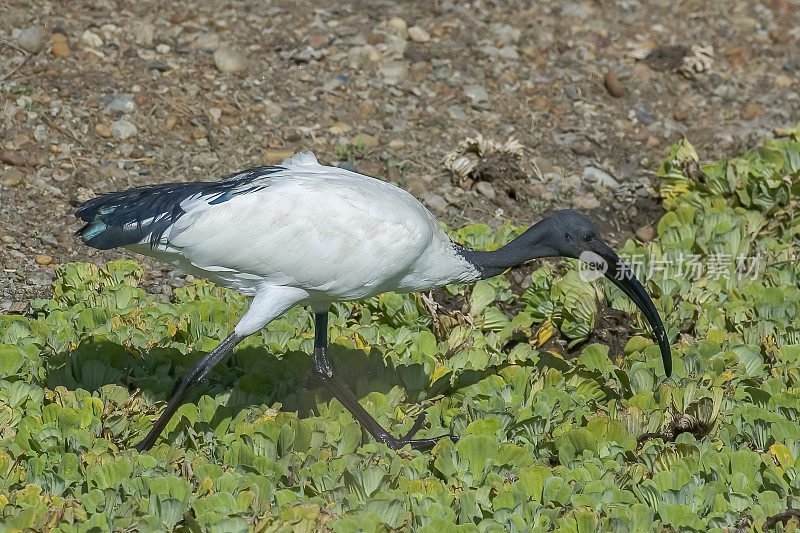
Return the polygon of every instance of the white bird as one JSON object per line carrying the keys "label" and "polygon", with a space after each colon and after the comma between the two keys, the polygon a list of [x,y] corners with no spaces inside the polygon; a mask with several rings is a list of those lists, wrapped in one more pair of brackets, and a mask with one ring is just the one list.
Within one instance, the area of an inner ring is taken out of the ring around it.
{"label": "white bird", "polygon": [[421,415],[408,435],[395,439],[366,412],[352,393],[336,378],[327,355],[327,314],[332,302],[359,299],[390,291],[407,292],[422,291],[456,282],[470,282],[494,276],[531,259],[561,256],[585,259],[588,251],[606,274],[641,309],[651,325],[661,349],[666,375],[671,373],[670,349],[665,330],[653,303],[631,271],[603,241],[589,219],[575,211],[564,210],[542,220],[506,246],[494,252],[472,251],[451,241],[432,214],[412,195],[393,184],[339,168],[320,165],[309,151],[285,160],[281,165],[260,167],[238,172],[221,181],[153,185],[102,195],[83,204],[75,214],[86,223],[77,233],[86,245],[105,250],[122,246],[166,262],[187,273],[199,276],[253,297],[253,302],[230,336],[197,363],[183,379],[158,421],[137,448],[141,451],[150,447],[193,387],[244,338],[251,335],[295,305],[309,306],[315,314],[314,369],[331,392],[376,439],[395,449],[408,444],[417,449],[431,448],[439,438],[412,439],[424,421]]}

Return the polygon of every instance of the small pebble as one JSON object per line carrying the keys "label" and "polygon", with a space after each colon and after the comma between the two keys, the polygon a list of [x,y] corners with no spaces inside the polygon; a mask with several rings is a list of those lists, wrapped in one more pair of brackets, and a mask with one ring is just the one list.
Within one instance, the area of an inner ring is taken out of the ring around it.
{"label": "small pebble", "polygon": [[60,33],[55,33],[51,35],[51,52],[55,57],[64,58],[68,58],[70,55],[70,50],[66,36]]}
{"label": "small pebble", "polygon": [[134,135],[138,132],[136,126],[127,120],[122,119],[112,122],[109,129],[113,137],[124,140]]}
{"label": "small pebble", "polygon": [[328,130],[331,134],[338,135],[348,132],[352,129],[350,125],[344,123],[338,122],[330,126]]}
{"label": "small pebble", "polygon": [[17,39],[17,44],[27,52],[35,54],[41,51],[44,47],[47,41],[47,32],[42,27],[34,26],[25,29],[21,31]]}
{"label": "small pebble", "polygon": [[491,183],[484,181],[479,181],[475,186],[476,190],[481,194],[487,198],[491,200],[495,199],[497,195]]}
{"label": "small pebble", "polygon": [[398,17],[394,17],[387,22],[387,27],[391,33],[403,39],[407,39],[409,36],[409,30],[406,21]]}
{"label": "small pebble", "polygon": [[155,25],[148,23],[135,23],[133,29],[133,36],[136,42],[143,45],[148,46],[152,45],[154,37]]}
{"label": "small pebble", "polygon": [[10,169],[5,172],[0,180],[0,184],[1,184],[5,187],[14,187],[20,185],[24,180],[25,175],[20,171],[16,169]]}
{"label": "small pebble", "polygon": [[637,229],[635,234],[637,238],[641,241],[646,243],[652,241],[654,237],[655,232],[653,227],[648,224]]}
{"label": "small pebble", "polygon": [[99,136],[104,138],[108,138],[112,136],[112,133],[108,126],[105,125],[105,124],[99,123],[95,126],[95,131]]}
{"label": "small pebble", "polygon": [[90,30],[86,30],[82,35],[81,40],[86,44],[91,47],[95,48],[99,48],[103,46],[103,39],[98,35]]}
{"label": "small pebble", "polygon": [[171,48],[170,46],[164,43],[161,43],[156,46],[156,51],[160,54],[166,54],[170,52]]}
{"label": "small pebble", "polygon": [[448,207],[448,203],[441,195],[433,193],[428,192],[423,194],[421,198],[426,205],[435,210],[441,212],[446,212]]}
{"label": "small pebble", "polygon": [[781,74],[775,76],[774,81],[776,87],[781,88],[785,88],[790,86],[793,82],[791,77]]}
{"label": "small pebble", "polygon": [[408,35],[411,40],[417,42],[428,42],[431,38],[428,32],[422,28],[418,26],[413,26],[408,29]]}
{"label": "small pebble", "polygon": [[689,113],[689,108],[681,104],[677,104],[673,111],[673,118],[677,121],[681,122],[685,121],[688,117]]}
{"label": "small pebble", "polygon": [[117,112],[126,113],[134,111],[136,107],[133,94],[129,93],[122,93],[120,94],[105,94],[102,100],[101,105],[104,109]]}
{"label": "small pebble", "polygon": [[610,95],[616,98],[619,98],[625,95],[625,90],[620,81],[617,75],[612,69],[606,72],[604,79],[604,85]]}
{"label": "small pebble", "polygon": [[212,53],[220,46],[220,40],[216,33],[207,32],[207,33],[200,33],[192,44],[194,48],[208,53]]}
{"label": "small pebble", "polygon": [[471,100],[473,104],[478,104],[487,101],[489,97],[487,92],[485,88],[481,85],[469,85],[464,88],[464,94]]}
{"label": "small pebble", "polygon": [[391,85],[395,85],[401,80],[405,78],[408,72],[407,63],[402,61],[395,61],[385,64],[381,67],[380,72],[384,79],[384,83]]}
{"label": "small pebble", "polygon": [[177,122],[177,117],[173,114],[171,114],[166,117],[164,124],[164,129],[168,131],[173,129],[175,126]]}
{"label": "small pebble", "polygon": [[743,120],[752,120],[759,117],[764,115],[765,112],[763,107],[755,104],[747,104],[742,111],[741,115]]}
{"label": "small pebble", "polygon": [[270,165],[279,164],[285,159],[292,157],[294,154],[294,152],[289,150],[266,150],[262,155],[262,159],[265,164]]}
{"label": "small pebble", "polygon": [[53,263],[53,257],[49,255],[41,254],[37,254],[35,257],[35,261],[37,264],[45,266]]}
{"label": "small pebble", "polygon": [[593,196],[582,195],[580,196],[576,196],[572,198],[572,205],[575,209],[582,210],[589,210],[594,209],[600,206],[598,199]]}
{"label": "small pebble", "polygon": [[216,66],[221,72],[232,73],[244,71],[247,65],[247,58],[243,53],[229,46],[221,46],[213,53],[213,59]]}
{"label": "small pebble", "polygon": [[360,134],[355,136],[351,140],[351,144],[356,145],[362,144],[368,148],[373,148],[379,145],[379,137],[375,135],[364,134]]}

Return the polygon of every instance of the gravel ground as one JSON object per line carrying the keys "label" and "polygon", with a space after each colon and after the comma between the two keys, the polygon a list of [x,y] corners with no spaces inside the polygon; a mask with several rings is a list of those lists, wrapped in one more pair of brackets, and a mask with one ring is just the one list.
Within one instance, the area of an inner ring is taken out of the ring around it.
{"label": "gravel ground", "polygon": [[[356,1],[197,2],[101,1],[39,2],[20,0],[0,4],[0,312],[25,312],[29,298],[48,297],[55,265],[71,261],[105,261],[125,254],[87,249],[74,238],[76,205],[98,193],[150,183],[217,179],[245,167],[278,162],[295,151],[314,150],[321,162],[343,166],[405,186],[450,225],[474,222],[528,224],[553,209],[571,207],[591,213],[614,244],[631,236],[648,241],[660,212],[650,187],[658,159],[684,134],[707,160],[754,146],[758,139],[799,120],[800,0],[665,2],[645,0],[562,2],[432,2]],[[167,268],[148,261],[147,289],[168,295],[184,278]]]}

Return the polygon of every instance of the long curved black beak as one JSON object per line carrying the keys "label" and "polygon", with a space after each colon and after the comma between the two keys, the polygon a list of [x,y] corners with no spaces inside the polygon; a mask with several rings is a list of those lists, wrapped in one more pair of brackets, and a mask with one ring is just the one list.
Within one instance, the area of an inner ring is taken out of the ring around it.
{"label": "long curved black beak", "polygon": [[668,378],[672,371],[672,365],[671,350],[665,329],[658,313],[651,299],[642,285],[627,265],[608,246],[599,254],[605,261],[608,267],[603,274],[629,297],[642,312],[652,328],[656,342],[660,347],[665,374]]}

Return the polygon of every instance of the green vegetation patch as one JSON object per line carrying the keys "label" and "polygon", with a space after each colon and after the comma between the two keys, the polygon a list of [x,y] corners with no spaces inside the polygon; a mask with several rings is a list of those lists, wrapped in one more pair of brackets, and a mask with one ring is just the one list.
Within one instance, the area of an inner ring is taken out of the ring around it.
{"label": "green vegetation patch", "polygon": [[[444,439],[431,452],[393,451],[372,441],[339,403],[331,400],[310,378],[313,320],[307,309],[294,309],[242,343],[178,411],[151,452],[139,455],[132,448],[147,432],[182,375],[230,332],[249,303],[243,296],[201,281],[175,291],[174,303],[164,303],[140,289],[141,266],[126,260],[105,265],[71,264],[59,267],[52,300],[32,302],[33,317],[0,316],[0,530],[159,531],[388,531],[398,529],[426,531],[705,531],[739,527],[762,529],[768,517],[787,510],[787,498],[800,496],[800,307],[797,200],[800,189],[800,129],[740,157],[703,166],[687,140],[676,144],[658,172],[666,210],[654,242],[645,247],[629,241],[622,252],[646,282],[673,341],[674,378],[665,380],[659,353],[635,307],[610,283],[582,281],[572,260],[536,269],[524,291],[515,291],[505,277],[446,289],[464,308],[445,311],[425,296],[389,293],[357,303],[335,304],[331,314],[331,357],[337,370],[373,416],[396,435],[405,434],[423,408],[429,421],[421,437],[453,432],[463,438],[456,444]],[[598,300],[635,316],[624,356],[609,360],[607,346],[586,343],[598,321]],[[497,248],[518,234],[521,228],[473,225],[451,233],[459,242],[482,249]],[[568,359],[540,348],[552,337],[564,339],[578,355]]]}

